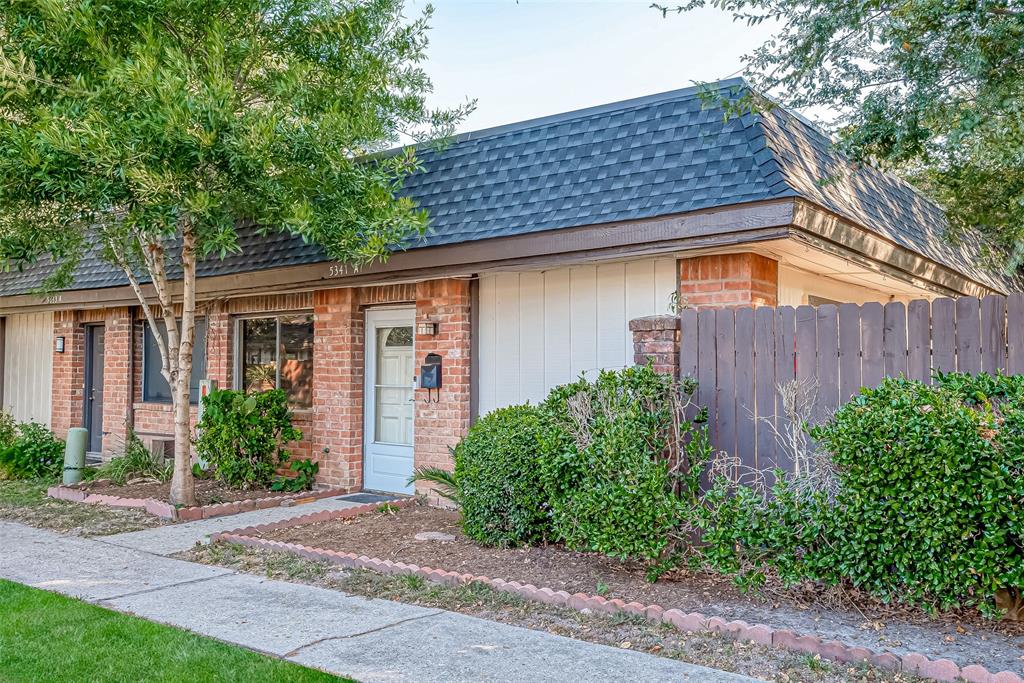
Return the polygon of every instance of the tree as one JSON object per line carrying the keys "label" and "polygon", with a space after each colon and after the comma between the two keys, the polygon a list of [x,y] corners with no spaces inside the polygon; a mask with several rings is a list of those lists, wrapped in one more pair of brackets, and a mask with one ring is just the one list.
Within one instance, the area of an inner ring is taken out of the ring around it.
{"label": "tree", "polygon": [[[1009,269],[1024,263],[1024,4],[1018,0],[692,0],[683,6],[655,6],[664,13],[714,6],[751,25],[773,20],[782,24],[776,36],[744,58],[746,74],[755,89],[794,109],[823,105],[834,108],[839,145],[855,162],[871,162],[894,169],[916,183],[946,208],[954,236],[966,229],[976,229],[989,236],[998,248],[992,252]],[[739,106],[751,109],[764,105],[749,96]]]}
{"label": "tree", "polygon": [[434,112],[424,104],[431,83],[418,64],[424,57],[429,11],[409,22],[402,15],[403,0],[55,0],[9,0],[0,11],[0,258],[9,268],[48,257],[56,264],[45,288],[68,286],[83,255],[95,253],[125,272],[161,352],[162,374],[172,388],[175,435],[175,458],[171,502],[190,506],[195,500],[190,462],[189,387],[195,329],[197,261],[239,252],[238,227],[246,223],[262,233],[284,231],[323,246],[330,258],[358,265],[386,257],[393,248],[424,229],[426,218],[409,200],[395,197],[405,177],[418,168],[414,152],[375,154],[405,135],[419,139],[443,137],[470,107]]}

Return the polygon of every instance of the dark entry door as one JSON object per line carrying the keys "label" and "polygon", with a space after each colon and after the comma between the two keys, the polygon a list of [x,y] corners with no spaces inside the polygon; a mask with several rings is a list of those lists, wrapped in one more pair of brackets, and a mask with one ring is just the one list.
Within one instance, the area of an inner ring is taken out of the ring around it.
{"label": "dark entry door", "polygon": [[87,327],[87,362],[85,370],[85,426],[88,431],[88,451],[97,453],[102,451],[103,421],[103,379],[104,357],[104,327],[100,325]]}

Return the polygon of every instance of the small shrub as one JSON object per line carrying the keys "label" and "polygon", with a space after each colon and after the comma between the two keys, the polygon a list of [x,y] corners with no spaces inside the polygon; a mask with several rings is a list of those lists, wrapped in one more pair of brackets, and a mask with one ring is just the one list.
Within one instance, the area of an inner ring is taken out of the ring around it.
{"label": "small shrub", "polygon": [[271,490],[275,491],[298,492],[311,490],[315,483],[315,478],[319,471],[319,464],[309,459],[291,461],[289,468],[294,474],[290,477],[278,476],[271,486]]}
{"label": "small shrub", "polygon": [[975,605],[992,612],[995,596],[1004,590],[1019,596],[1024,582],[1024,393],[1020,379],[940,375],[936,388],[904,379],[887,379],[877,389],[866,390],[839,409],[831,421],[812,430],[812,435],[829,451],[835,463],[839,485],[832,515],[832,547],[817,558],[818,574],[848,581],[881,597],[947,608],[959,605]]}
{"label": "small shrub", "polygon": [[485,545],[512,546],[537,543],[544,539],[549,529],[548,507],[538,471],[540,416],[536,408],[528,405],[519,405],[496,410],[477,421],[454,450],[455,469],[454,476],[462,509],[463,529],[467,536]]}
{"label": "small shrub", "polygon": [[62,475],[64,460],[64,442],[56,437],[51,430],[41,424],[30,422],[17,425],[15,439],[0,452],[0,467],[7,477],[18,479],[38,478],[57,479]]}
{"label": "small shrub", "polygon": [[13,416],[6,411],[0,410],[0,451],[13,444],[17,436],[17,425]]}
{"label": "small shrub", "polygon": [[205,398],[203,418],[198,426],[199,435],[195,442],[198,455],[214,469],[218,478],[230,487],[247,489],[267,486],[271,483],[278,468],[290,459],[282,444],[302,439],[302,432],[292,426],[292,416],[288,408],[286,392],[279,390],[248,394],[239,391],[223,390],[213,392]]}
{"label": "small shrub", "polygon": [[126,436],[123,453],[110,459],[99,468],[96,473],[98,477],[110,479],[114,484],[123,485],[130,480],[142,478],[155,480],[161,482],[169,480],[173,470],[172,465],[160,462],[157,458],[136,435],[133,430],[129,429]]}
{"label": "small shrub", "polygon": [[669,377],[643,365],[618,371],[602,371],[593,382],[584,379],[553,390],[541,408],[546,424],[540,438],[545,452],[540,464],[547,498],[552,508],[553,532],[572,549],[598,552],[617,558],[653,559],[669,551],[674,535],[697,497],[700,473],[710,452],[705,428],[683,420],[681,396],[691,396],[697,385],[688,381],[680,388]]}

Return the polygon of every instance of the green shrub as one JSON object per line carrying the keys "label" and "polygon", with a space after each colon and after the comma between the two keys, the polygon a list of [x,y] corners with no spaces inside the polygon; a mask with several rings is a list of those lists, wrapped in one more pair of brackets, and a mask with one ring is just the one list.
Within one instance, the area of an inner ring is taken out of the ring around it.
{"label": "green shrub", "polygon": [[528,405],[519,405],[496,410],[479,419],[454,450],[455,469],[452,481],[457,488],[457,498],[461,505],[463,529],[467,536],[485,545],[514,546],[541,542],[549,533],[548,508],[539,476],[539,460],[538,433],[541,427],[540,416],[536,408]]}
{"label": "green shrub", "polygon": [[64,442],[57,438],[46,426],[33,422],[17,425],[15,439],[0,452],[0,467],[7,477],[19,479],[37,478],[56,479],[62,475],[64,460]]}
{"label": "green shrub", "polygon": [[131,479],[142,478],[150,478],[162,482],[170,480],[173,469],[172,464],[160,462],[138,437],[133,430],[129,428],[126,435],[124,449],[122,454],[114,457],[97,469],[96,476],[109,479],[115,484],[123,485]]}
{"label": "green shrub", "polygon": [[301,440],[302,432],[292,426],[292,416],[288,408],[286,392],[279,390],[248,394],[229,390],[214,391],[205,398],[203,418],[197,427],[199,435],[195,442],[197,453],[215,471],[218,478],[232,488],[252,488],[265,487],[271,483],[278,468],[289,461],[289,453],[281,447],[287,442]]}
{"label": "green shrub", "polygon": [[13,444],[17,436],[17,428],[15,418],[9,413],[0,409],[0,451]]}
{"label": "green shrub", "polygon": [[[680,388],[669,377],[643,365],[618,371],[602,371],[593,382],[584,379],[553,390],[540,409],[545,421],[540,437],[544,452],[540,465],[547,497],[552,509],[553,533],[573,549],[598,552],[617,558],[652,559],[664,554],[696,497],[700,473],[710,451],[705,429],[678,419]],[[681,390],[691,395],[696,385],[688,381]]]}
{"label": "green shrub", "polygon": [[866,390],[839,409],[832,420],[810,432],[831,455],[837,471],[839,485],[832,515],[829,548],[816,558],[818,575],[846,581],[882,597],[944,607],[975,605],[989,610],[998,591],[1009,590],[1018,595],[1024,584],[1024,536],[1021,531],[1024,500],[1024,402],[1020,379],[940,375],[936,388],[904,379],[887,379],[877,389]]}
{"label": "green shrub", "polygon": [[272,491],[299,492],[311,490],[314,486],[316,477],[319,471],[319,464],[311,459],[292,460],[288,468],[293,472],[293,476],[277,476],[270,487]]}

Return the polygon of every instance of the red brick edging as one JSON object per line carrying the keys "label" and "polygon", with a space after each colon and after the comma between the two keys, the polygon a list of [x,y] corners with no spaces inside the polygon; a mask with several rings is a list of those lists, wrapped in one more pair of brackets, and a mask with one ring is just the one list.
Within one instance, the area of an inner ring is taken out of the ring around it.
{"label": "red brick edging", "polygon": [[[310,523],[353,517],[378,509],[380,504],[369,504],[341,510],[319,512],[275,523],[226,531],[212,535],[210,540],[235,543],[252,548],[291,553],[309,559],[329,562],[343,567],[367,569],[386,574],[403,575],[418,575],[429,581],[454,586],[474,582],[486,584],[494,590],[516,594],[525,599],[577,610],[612,614],[621,612],[639,615],[653,622],[670,624],[682,632],[704,631],[718,634],[737,640],[808,654],[843,663],[867,663],[887,670],[905,672],[936,681],[948,682],[963,680],[972,683],[1024,683],[1024,678],[1010,670],[994,673],[977,664],[960,667],[949,659],[933,660],[918,652],[899,656],[889,652],[877,653],[862,647],[849,646],[835,640],[823,642],[819,637],[797,634],[787,629],[775,629],[762,624],[751,625],[742,620],[726,621],[720,617],[709,617],[700,613],[685,613],[677,609],[665,609],[658,605],[647,605],[579,593],[574,594],[497,578],[464,574],[399,562],[259,538],[252,535]],[[400,508],[414,503],[414,499],[391,502]]]}
{"label": "red brick edging", "polygon": [[172,520],[191,521],[235,514],[248,511],[294,505],[348,493],[346,489],[332,489],[236,501],[211,505],[177,508],[169,503],[155,498],[127,498],[103,494],[90,493],[87,489],[70,486],[59,485],[47,488],[47,496],[59,500],[89,504],[105,505],[112,508],[131,509],[140,509],[151,515],[164,519]]}

